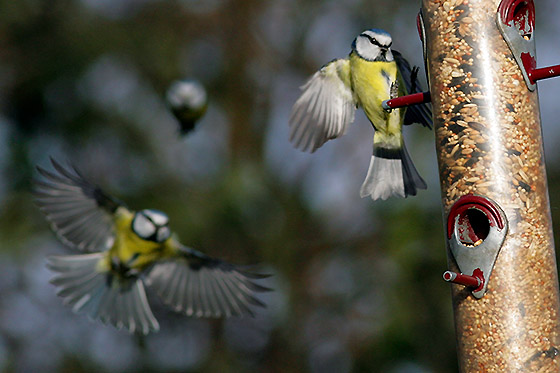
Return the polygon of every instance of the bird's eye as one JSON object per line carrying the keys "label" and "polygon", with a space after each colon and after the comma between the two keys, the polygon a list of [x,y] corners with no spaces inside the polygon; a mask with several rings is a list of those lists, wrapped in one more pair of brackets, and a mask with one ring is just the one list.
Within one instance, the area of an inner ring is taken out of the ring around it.
{"label": "bird's eye", "polygon": [[370,42],[372,44],[381,48],[385,48],[377,39],[367,34],[363,34]]}

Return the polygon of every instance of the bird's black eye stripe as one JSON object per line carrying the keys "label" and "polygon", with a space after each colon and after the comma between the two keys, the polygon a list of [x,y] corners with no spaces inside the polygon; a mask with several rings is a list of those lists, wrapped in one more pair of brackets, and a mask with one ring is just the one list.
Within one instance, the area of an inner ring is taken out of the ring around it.
{"label": "bird's black eye stripe", "polygon": [[380,43],[374,38],[371,36],[367,34],[362,34],[362,36],[364,36],[373,44],[381,47]]}
{"label": "bird's black eye stripe", "polygon": [[145,214],[142,215],[148,220],[155,226],[157,227],[157,225],[150,216],[149,216]]}
{"label": "bird's black eye stripe", "polygon": [[381,48],[390,48],[392,44],[392,40],[390,44],[388,45],[384,45],[380,43],[373,37],[367,34],[361,34],[361,35],[366,37],[371,43]]}

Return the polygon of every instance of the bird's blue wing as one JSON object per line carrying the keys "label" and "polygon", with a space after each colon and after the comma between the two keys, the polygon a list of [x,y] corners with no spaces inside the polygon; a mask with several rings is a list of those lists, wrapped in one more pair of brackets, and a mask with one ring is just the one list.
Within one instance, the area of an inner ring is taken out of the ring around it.
{"label": "bird's blue wing", "polygon": [[[411,68],[409,62],[404,58],[400,52],[392,50],[392,53],[402,78],[405,84],[404,94],[410,94],[424,92],[418,78],[418,67]],[[404,122],[405,126],[414,123],[421,123],[424,127],[432,128],[432,115],[431,104],[427,103],[426,104],[412,105],[408,107],[405,114]]]}
{"label": "bird's blue wing", "polygon": [[65,168],[52,158],[53,172],[37,167],[39,173],[41,177],[34,180],[34,193],[36,203],[49,221],[56,234],[65,244],[83,251],[98,251],[107,249],[113,244],[114,228],[112,215],[122,203],[105,193],[98,187],[90,183],[73,167]]}

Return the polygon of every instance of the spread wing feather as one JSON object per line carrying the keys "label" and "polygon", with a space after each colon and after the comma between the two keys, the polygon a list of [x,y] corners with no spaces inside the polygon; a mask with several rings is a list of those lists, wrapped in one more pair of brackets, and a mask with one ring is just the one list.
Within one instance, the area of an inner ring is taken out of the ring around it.
{"label": "spread wing feather", "polygon": [[46,216],[57,235],[65,244],[83,251],[91,252],[107,249],[113,243],[113,228],[112,213],[123,204],[105,193],[98,187],[91,184],[73,167],[65,168],[53,159],[50,159],[54,168],[54,173],[37,166],[41,178],[34,181],[34,190],[35,202]]}
{"label": "spread wing feather", "polygon": [[302,93],[293,107],[290,119],[290,141],[300,150],[313,152],[324,144],[328,140],[342,136],[346,131],[349,124],[353,122],[356,108],[356,103],[349,83],[349,61],[345,59],[336,59],[327,64],[312,76],[306,84],[301,87]]}
{"label": "spread wing feather", "polygon": [[255,280],[267,277],[266,275],[259,275],[244,271],[242,268],[218,259],[212,258],[195,250],[181,246],[177,256],[155,264],[146,278],[146,283],[154,289],[164,303],[176,311],[190,316],[203,317],[225,317],[247,315],[254,316],[253,306],[265,307],[255,294],[271,290],[256,283]]}

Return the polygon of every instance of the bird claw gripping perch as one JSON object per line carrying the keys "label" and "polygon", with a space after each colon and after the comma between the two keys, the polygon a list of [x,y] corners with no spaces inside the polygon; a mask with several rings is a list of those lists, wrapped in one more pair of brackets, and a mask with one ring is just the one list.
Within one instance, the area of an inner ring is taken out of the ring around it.
{"label": "bird claw gripping perch", "polygon": [[498,254],[504,242],[508,229],[508,225],[506,215],[497,203],[483,196],[469,194],[462,197],[452,206],[447,219],[447,233],[448,245],[459,268],[461,273],[446,271],[443,275],[444,280],[469,287],[476,298],[480,298],[486,293],[488,281]]}
{"label": "bird claw gripping perch", "polygon": [[431,97],[430,92],[420,92],[416,93],[407,95],[386,100],[382,102],[382,106],[385,111],[389,112],[394,109],[402,107],[405,107],[413,105],[417,105],[431,102]]}
{"label": "bird claw gripping perch", "polygon": [[547,78],[555,77],[560,75],[560,65],[551,66],[543,68],[536,68],[536,63],[535,42],[533,36],[535,21],[535,9],[533,0],[502,0],[498,8],[496,15],[496,24],[519,66],[529,90],[533,92],[536,88],[536,81]]}
{"label": "bird claw gripping perch", "polygon": [[398,97],[398,92],[399,86],[397,81],[396,81],[391,84],[390,95],[391,99]]}
{"label": "bird claw gripping perch", "polygon": [[399,86],[397,81],[396,81],[391,84],[390,91],[390,99],[382,102],[382,106],[384,110],[388,113],[392,113],[393,108],[385,104],[387,103],[387,102],[397,98],[398,94]]}
{"label": "bird claw gripping perch", "polygon": [[[385,111],[389,113],[394,109],[414,105],[425,104],[431,102],[431,96],[429,91],[423,92],[414,93],[403,96],[398,97],[398,83],[396,82],[391,86],[390,95],[390,99],[382,102],[382,106]],[[417,89],[416,84],[419,68],[416,66],[411,70],[411,75],[412,85],[410,91],[413,92]]]}

